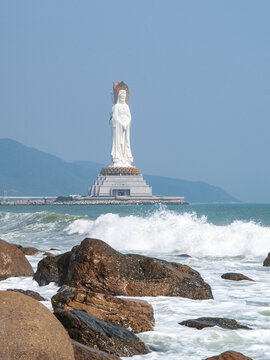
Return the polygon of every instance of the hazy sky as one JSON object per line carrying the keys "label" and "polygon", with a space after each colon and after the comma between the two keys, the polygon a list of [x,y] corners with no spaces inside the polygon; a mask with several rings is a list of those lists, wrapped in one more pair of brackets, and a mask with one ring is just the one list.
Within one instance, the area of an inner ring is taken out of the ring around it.
{"label": "hazy sky", "polygon": [[202,180],[214,185],[220,186],[236,197],[245,201],[270,202],[270,20],[270,1],[228,0],[223,1],[159,0],[114,1],[110,0],[86,1],[0,0],[0,110],[1,128],[0,137],[9,137],[25,144],[56,155],[68,161],[87,160],[110,164],[111,133],[109,126],[109,114],[112,105],[110,95],[113,81],[125,81],[130,87],[130,106],[132,117],[131,141],[135,164],[142,172],[192,180]]}

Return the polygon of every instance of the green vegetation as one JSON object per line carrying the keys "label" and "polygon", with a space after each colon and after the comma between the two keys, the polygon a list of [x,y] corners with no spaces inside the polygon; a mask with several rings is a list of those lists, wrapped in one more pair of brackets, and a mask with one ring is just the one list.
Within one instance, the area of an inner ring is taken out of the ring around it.
{"label": "green vegetation", "polygon": [[55,201],[56,202],[64,202],[73,201],[73,198],[70,196],[58,196]]}

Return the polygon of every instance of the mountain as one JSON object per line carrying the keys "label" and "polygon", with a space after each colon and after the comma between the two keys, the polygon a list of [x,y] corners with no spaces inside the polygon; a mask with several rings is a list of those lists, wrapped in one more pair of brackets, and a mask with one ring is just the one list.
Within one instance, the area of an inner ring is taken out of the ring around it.
{"label": "mountain", "polygon": [[[0,139],[0,196],[6,191],[9,196],[53,196],[75,194],[87,194],[88,188],[94,181],[97,174],[104,165],[95,162],[81,161],[70,163],[50,154],[26,146],[16,141],[9,139]],[[153,189],[153,193],[159,195],[172,195],[185,196],[185,199],[190,202],[236,202],[238,201],[222,189],[203,182],[194,182],[190,181],[150,175],[144,175],[147,182]]]}
{"label": "mountain", "polygon": [[190,202],[201,203],[221,203],[240,202],[236,199],[223,190],[222,188],[210,185],[207,183],[200,181],[191,181],[158,176],[148,175],[144,175],[145,180],[152,186],[153,193],[155,194],[171,196],[184,196],[186,201]]}
{"label": "mountain", "polygon": [[57,157],[23,145],[21,143],[8,139],[0,139],[0,195],[6,190],[8,195],[12,196],[23,195],[42,195],[53,196],[61,194],[86,193],[92,178],[96,176],[95,170],[92,171],[78,165],[66,162]]}

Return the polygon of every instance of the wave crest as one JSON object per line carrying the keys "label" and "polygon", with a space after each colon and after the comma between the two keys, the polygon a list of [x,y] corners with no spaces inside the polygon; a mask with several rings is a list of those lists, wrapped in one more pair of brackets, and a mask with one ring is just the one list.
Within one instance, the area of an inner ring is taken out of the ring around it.
{"label": "wave crest", "polygon": [[166,210],[160,210],[146,217],[141,217],[132,215],[123,217],[111,213],[99,216],[96,220],[82,219],[76,219],[65,229],[68,234],[77,234],[102,239],[115,248],[122,251],[126,251],[157,254],[187,253],[192,256],[228,257],[237,256],[265,257],[270,249],[270,227],[264,227],[259,224],[252,222],[235,221],[229,225],[223,226],[215,225],[208,222],[205,216],[199,217],[194,213],[189,213],[179,214]]}

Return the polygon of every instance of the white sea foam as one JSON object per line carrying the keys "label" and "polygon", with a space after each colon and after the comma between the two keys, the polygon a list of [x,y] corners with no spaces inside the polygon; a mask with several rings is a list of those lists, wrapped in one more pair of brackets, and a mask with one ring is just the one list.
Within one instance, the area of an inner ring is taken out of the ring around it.
{"label": "white sea foam", "polygon": [[67,234],[75,234],[102,239],[116,249],[124,251],[133,251],[145,253],[187,253],[192,256],[205,257],[203,256],[221,257],[244,256],[265,257],[270,248],[270,228],[262,226],[253,222],[236,221],[226,226],[219,226],[208,222],[205,216],[199,217],[194,213],[189,213],[179,214],[165,210],[160,210],[146,217],[133,216],[133,215],[122,217],[116,214],[111,213],[99,216],[96,220],[82,219],[77,219],[70,224],[66,229]]}

